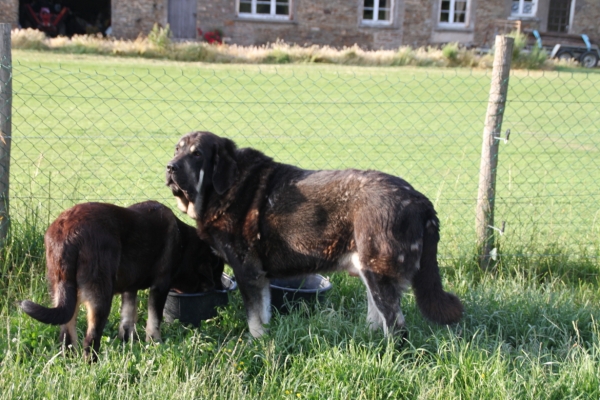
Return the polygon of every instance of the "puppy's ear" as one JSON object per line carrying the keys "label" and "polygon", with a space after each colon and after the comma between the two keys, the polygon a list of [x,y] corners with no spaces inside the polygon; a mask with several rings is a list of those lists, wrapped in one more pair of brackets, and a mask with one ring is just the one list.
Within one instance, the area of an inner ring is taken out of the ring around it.
{"label": "puppy's ear", "polygon": [[235,144],[230,139],[225,139],[217,146],[217,150],[215,156],[212,182],[216,192],[220,195],[224,193],[233,185],[238,175],[238,170],[237,163],[235,160]]}

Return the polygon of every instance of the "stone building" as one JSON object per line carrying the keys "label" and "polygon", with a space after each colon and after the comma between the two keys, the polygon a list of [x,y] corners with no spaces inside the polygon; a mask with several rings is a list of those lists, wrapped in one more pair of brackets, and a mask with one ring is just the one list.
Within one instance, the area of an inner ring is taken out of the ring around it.
{"label": "stone building", "polygon": [[[600,42],[600,0],[211,0],[110,0],[112,33],[115,37],[132,39],[141,34],[147,34],[155,23],[164,26],[169,23],[176,39],[198,39],[198,31],[220,30],[230,43],[245,45],[260,45],[280,39],[291,43],[328,45],[339,47],[357,44],[367,49],[396,48],[402,45],[419,46],[452,42],[473,46],[489,45],[498,31],[512,28],[517,20],[522,28],[536,29],[542,33],[577,34],[586,33],[594,42]],[[17,24],[19,4],[33,0],[0,0],[0,21]]]}

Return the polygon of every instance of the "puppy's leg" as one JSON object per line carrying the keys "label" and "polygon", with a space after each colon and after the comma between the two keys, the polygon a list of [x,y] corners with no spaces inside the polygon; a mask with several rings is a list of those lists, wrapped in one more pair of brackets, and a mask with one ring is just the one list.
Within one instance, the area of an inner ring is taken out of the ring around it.
{"label": "puppy's leg", "polygon": [[79,308],[79,300],[75,307],[75,311],[72,318],[67,324],[61,325],[60,329],[59,340],[63,346],[63,350],[74,350],[77,346],[77,336],[76,325]]}
{"label": "puppy's leg", "polygon": [[163,311],[169,291],[168,284],[165,288],[161,286],[153,287],[150,290],[148,302],[148,316],[146,330],[146,341],[153,341],[157,342],[161,341],[160,325],[162,321]]}
{"label": "puppy's leg", "polygon": [[133,339],[133,335],[135,330],[135,323],[137,320],[137,292],[133,291],[134,292],[124,292],[122,295],[121,316],[121,320],[119,328],[119,338],[123,341],[128,341],[129,339]]}
{"label": "puppy's leg", "polygon": [[100,346],[103,330],[107,322],[110,311],[112,299],[112,288],[108,291],[96,291],[97,297],[84,300],[87,310],[87,321],[88,323],[86,335],[83,342],[84,354],[89,361],[96,361]]}

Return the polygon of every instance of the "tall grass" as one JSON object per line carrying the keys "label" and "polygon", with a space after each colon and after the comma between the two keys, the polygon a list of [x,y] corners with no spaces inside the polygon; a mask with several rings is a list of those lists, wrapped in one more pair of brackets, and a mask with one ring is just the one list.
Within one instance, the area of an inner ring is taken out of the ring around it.
{"label": "tall grass", "polygon": [[[419,66],[492,68],[492,58],[491,54],[482,54],[453,42],[441,47],[422,47],[414,49],[405,45],[395,50],[366,50],[356,45],[339,49],[329,46],[304,46],[277,41],[261,46],[214,45],[203,42],[173,42],[168,24],[165,28],[155,25],[147,37],[141,36],[134,40],[122,40],[111,38],[104,38],[100,35],[77,35],[71,38],[62,37],[47,38],[39,31],[28,28],[12,30],[12,46],[16,49],[27,49],[44,50],[62,53],[111,55],[127,57],[139,57],[168,59],[180,61],[197,61],[223,63],[279,64],[296,63],[320,63],[367,66]],[[554,63],[548,60],[546,52],[537,48],[528,53],[524,51],[524,35],[514,34],[516,42],[513,68],[541,69],[553,69]]]}
{"label": "tall grass", "polygon": [[[436,326],[424,320],[417,310],[411,293],[404,297],[403,306],[409,330],[408,339],[384,338],[380,331],[370,331],[365,324],[366,298],[362,283],[344,274],[333,274],[334,288],[322,304],[302,307],[288,315],[274,315],[268,336],[250,341],[239,292],[230,296],[230,304],[215,318],[194,329],[177,323],[163,325],[163,344],[149,344],[140,341],[124,344],[117,339],[119,297],[115,297],[109,323],[105,329],[99,362],[89,366],[80,355],[64,356],[57,342],[58,328],[38,323],[17,310],[15,301],[27,298],[48,304],[44,275],[43,222],[33,217],[22,222],[14,220],[8,242],[0,254],[5,278],[0,281],[0,388],[0,398],[122,398],[309,399],[450,398],[598,398],[600,394],[600,311],[597,306],[600,296],[597,281],[574,280],[563,275],[560,261],[541,264],[532,259],[525,265],[522,259],[511,260],[483,274],[470,259],[452,261],[442,266],[446,287],[458,294],[465,304],[465,317],[459,324],[449,327]],[[145,325],[147,294],[142,291],[137,328],[141,334]],[[78,330],[81,339],[86,325],[85,316],[79,315]],[[599,265],[583,266],[598,275]],[[546,275],[526,272],[531,269],[548,271]]]}

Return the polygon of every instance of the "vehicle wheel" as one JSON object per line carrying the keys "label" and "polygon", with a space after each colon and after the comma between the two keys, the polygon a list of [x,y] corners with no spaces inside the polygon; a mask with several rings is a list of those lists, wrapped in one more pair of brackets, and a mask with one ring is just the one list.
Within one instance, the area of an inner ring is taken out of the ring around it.
{"label": "vehicle wheel", "polygon": [[590,68],[592,68],[596,66],[599,60],[599,58],[598,54],[594,51],[588,51],[584,53],[583,53],[579,59],[580,63],[583,67]]}
{"label": "vehicle wheel", "polygon": [[558,52],[555,57],[560,60],[564,60],[567,61],[575,58],[573,54],[570,51],[566,50],[562,50]]}

